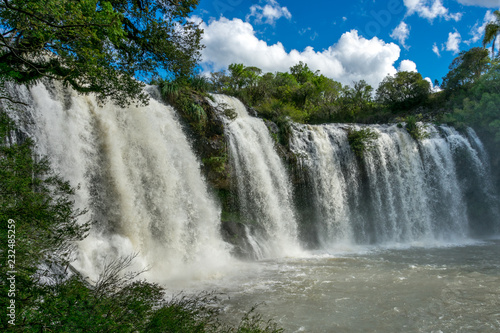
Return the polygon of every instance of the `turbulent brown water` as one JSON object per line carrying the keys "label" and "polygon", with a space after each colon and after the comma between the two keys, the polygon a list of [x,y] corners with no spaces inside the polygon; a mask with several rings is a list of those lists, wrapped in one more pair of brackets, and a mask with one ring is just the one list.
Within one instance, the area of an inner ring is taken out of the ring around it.
{"label": "turbulent brown water", "polygon": [[260,304],[257,309],[267,319],[273,319],[288,332],[463,332],[500,332],[500,240],[492,240],[459,246],[421,247],[417,246],[397,249],[369,248],[360,248],[335,255],[320,253],[303,258],[290,258],[260,262],[240,275],[210,286],[226,293],[229,298],[224,301],[229,318],[238,318],[255,304]]}

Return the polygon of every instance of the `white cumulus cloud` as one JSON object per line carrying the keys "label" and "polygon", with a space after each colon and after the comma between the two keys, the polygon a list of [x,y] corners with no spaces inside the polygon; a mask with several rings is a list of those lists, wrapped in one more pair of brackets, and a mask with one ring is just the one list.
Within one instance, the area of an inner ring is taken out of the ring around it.
{"label": "white cumulus cloud", "polygon": [[414,72],[418,72],[416,64],[413,61],[409,60],[402,60],[398,69],[398,71]]}
{"label": "white cumulus cloud", "polygon": [[216,71],[224,69],[231,63],[242,63],[247,66],[257,66],[265,72],[288,71],[290,67],[301,61],[307,64],[313,70],[319,70],[326,76],[346,84],[363,79],[373,86],[377,86],[384,77],[389,74],[393,75],[397,72],[394,63],[399,59],[401,48],[393,43],[387,43],[377,38],[367,39],[359,35],[355,29],[343,34],[337,43],[322,51],[317,51],[310,47],[306,47],[303,51],[293,50],[287,52],[280,42],[270,45],[266,42],[256,37],[256,32],[251,24],[236,18],[230,20],[223,17],[208,23],[201,22],[201,27],[204,31],[202,43],[206,46],[202,51],[202,66],[205,71]]}
{"label": "white cumulus cloud", "polygon": [[448,36],[448,39],[446,43],[446,50],[449,51],[454,52],[452,53],[456,54],[460,52],[460,48],[459,48],[461,41],[461,36],[459,32],[455,31],[454,33],[450,32]]}
{"label": "white cumulus cloud", "polygon": [[406,40],[409,36],[410,32],[410,28],[403,20],[392,32],[390,36],[392,38],[398,41],[402,47],[403,46],[406,50],[410,48],[406,45]]}
{"label": "white cumulus cloud", "polygon": [[500,7],[500,0],[456,0],[460,3],[464,5],[473,6],[478,6],[482,7],[491,8]]}
{"label": "white cumulus cloud", "polygon": [[459,21],[463,15],[460,13],[450,13],[448,9],[442,5],[441,0],[404,0],[404,3],[408,10],[407,15],[412,15],[416,13],[421,17],[426,19],[432,22],[435,18],[443,18],[446,20],[452,20]]}
{"label": "white cumulus cloud", "polygon": [[254,18],[255,22],[260,24],[264,23],[274,25],[275,21],[283,17],[284,17],[290,20],[292,16],[287,7],[281,7],[277,1],[273,0],[269,0],[265,6],[255,5],[250,6],[250,13],[246,17],[247,22],[252,18]]}

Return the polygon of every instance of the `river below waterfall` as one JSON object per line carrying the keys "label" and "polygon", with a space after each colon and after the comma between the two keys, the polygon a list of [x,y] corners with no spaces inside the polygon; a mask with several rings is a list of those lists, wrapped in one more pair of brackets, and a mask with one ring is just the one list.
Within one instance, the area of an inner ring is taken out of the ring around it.
{"label": "river below waterfall", "polygon": [[207,288],[223,293],[225,312],[229,320],[239,318],[254,305],[259,304],[257,311],[267,319],[272,319],[289,332],[500,332],[500,240],[489,240],[461,245],[429,247],[416,246],[401,248],[363,248],[338,254],[315,253],[305,257],[263,261],[243,265],[240,275],[227,277],[215,282],[202,284]]}

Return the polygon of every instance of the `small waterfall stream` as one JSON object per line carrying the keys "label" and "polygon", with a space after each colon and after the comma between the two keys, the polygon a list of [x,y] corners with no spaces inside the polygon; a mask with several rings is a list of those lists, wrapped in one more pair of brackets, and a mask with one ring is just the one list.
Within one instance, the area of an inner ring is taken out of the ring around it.
{"label": "small waterfall stream", "polygon": [[312,200],[309,201],[315,212],[316,221],[323,221],[316,226],[321,245],[327,247],[333,244],[350,244],[354,242],[355,231],[350,221],[358,219],[359,215],[357,211],[359,198],[355,195],[358,191],[360,173],[354,153],[350,150],[346,132],[341,127],[333,126],[304,126],[295,124],[294,129],[294,135],[292,139],[292,147],[310,172]]}
{"label": "small waterfall stream", "polygon": [[260,258],[285,256],[299,253],[297,229],[297,222],[293,206],[292,190],[288,175],[283,164],[275,150],[273,141],[266,126],[262,120],[249,115],[244,105],[236,98],[223,95],[212,95],[213,100],[212,105],[222,111],[226,109],[232,110],[234,119],[225,116],[225,128],[229,146],[230,157],[235,173],[235,180],[241,212],[247,225],[247,238],[254,249],[254,253]]}

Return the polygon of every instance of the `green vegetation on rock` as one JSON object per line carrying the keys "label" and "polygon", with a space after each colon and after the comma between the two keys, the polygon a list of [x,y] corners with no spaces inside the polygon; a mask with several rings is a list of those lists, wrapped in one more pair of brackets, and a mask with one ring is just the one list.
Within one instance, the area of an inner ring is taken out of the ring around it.
{"label": "green vegetation on rock", "polygon": [[430,137],[429,133],[425,131],[425,126],[420,124],[418,124],[416,116],[411,115],[406,117],[405,122],[406,123],[405,127],[408,132],[413,139],[417,140],[421,140]]}
{"label": "green vegetation on rock", "polygon": [[350,127],[347,132],[348,132],[347,136],[349,144],[351,148],[357,157],[363,158],[365,152],[372,150],[374,147],[374,142],[379,136],[379,134],[369,128],[365,128],[357,129]]}

